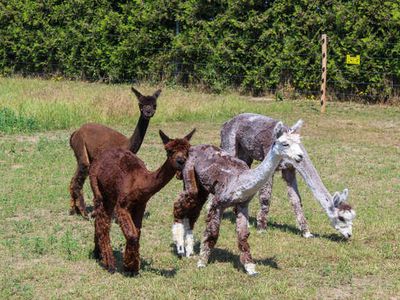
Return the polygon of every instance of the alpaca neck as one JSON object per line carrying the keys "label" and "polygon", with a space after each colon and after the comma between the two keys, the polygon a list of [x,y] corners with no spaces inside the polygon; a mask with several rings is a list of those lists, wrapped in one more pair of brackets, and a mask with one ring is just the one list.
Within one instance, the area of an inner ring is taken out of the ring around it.
{"label": "alpaca neck", "polygon": [[303,158],[302,162],[298,163],[294,162],[290,162],[300,174],[303,178],[308,186],[311,190],[315,198],[320,204],[325,211],[329,218],[333,218],[333,214],[332,207],[334,206],[331,194],[328,191],[322,181],[317,171],[313,165],[306,151],[302,145],[301,146],[303,153]]}
{"label": "alpaca neck", "polygon": [[238,182],[235,183],[235,187],[239,190],[246,193],[246,195],[250,196],[255,194],[273,175],[282,158],[277,152],[273,145],[259,166],[258,165],[255,169],[251,169],[241,174],[238,179]]}
{"label": "alpaca neck", "polygon": [[136,154],[139,150],[144,139],[149,123],[149,119],[144,118],[144,117],[141,112],[138,122],[134,131],[131,137],[130,138],[129,149],[131,152]]}
{"label": "alpaca neck", "polygon": [[154,194],[161,190],[174,176],[177,170],[173,167],[168,158],[167,159],[161,167],[155,171],[151,173],[149,180],[149,185],[148,189],[152,195],[153,194]]}

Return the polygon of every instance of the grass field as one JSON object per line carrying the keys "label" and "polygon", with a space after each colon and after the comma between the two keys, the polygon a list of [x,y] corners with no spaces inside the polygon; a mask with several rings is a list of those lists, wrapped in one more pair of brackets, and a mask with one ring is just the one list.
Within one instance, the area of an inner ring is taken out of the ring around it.
{"label": "grass field", "polygon": [[[194,127],[198,129],[191,144],[211,143],[219,146],[219,128],[224,121],[240,112],[256,112],[278,118],[290,124],[299,118],[304,118],[303,142],[328,189],[332,192],[348,187],[350,191],[349,198],[357,213],[351,241],[343,242],[330,225],[328,219],[300,178],[299,183],[305,211],[311,230],[318,237],[306,240],[299,235],[282,180],[276,175],[268,229],[266,233],[257,233],[254,224],[258,203],[256,198],[251,203],[250,245],[260,273],[258,277],[248,277],[240,267],[235,232],[231,211],[225,213],[218,242],[207,269],[196,269],[196,258],[178,259],[174,254],[171,242],[172,204],[183,184],[175,178],[149,202],[143,226],[141,245],[142,269],[138,277],[127,277],[122,271],[122,254],[125,243],[119,227],[113,224],[111,237],[118,264],[117,274],[109,275],[92,257],[94,223],[68,214],[69,202],[68,185],[75,168],[75,161],[68,142],[70,133],[83,122],[94,121],[109,124],[127,134],[133,130],[138,116],[137,106],[128,85],[111,86],[98,84],[13,78],[0,78],[0,111],[6,107],[22,120],[31,119],[26,127],[24,121],[9,124],[3,119],[4,130],[13,134],[0,134],[0,298],[49,298],[220,299],[313,299],[400,299],[400,162],[400,109],[396,107],[372,106],[344,103],[329,103],[327,114],[321,117],[317,101],[258,101],[235,94],[211,95],[175,88],[165,88],[160,97],[156,115],[152,121],[139,155],[151,169],[157,168],[166,158],[157,133],[160,128],[173,137],[181,136]],[[195,229],[197,254],[204,225],[204,212]],[[86,184],[85,193],[88,204],[92,204],[90,188]],[[152,93],[157,87],[139,86],[146,93]]]}

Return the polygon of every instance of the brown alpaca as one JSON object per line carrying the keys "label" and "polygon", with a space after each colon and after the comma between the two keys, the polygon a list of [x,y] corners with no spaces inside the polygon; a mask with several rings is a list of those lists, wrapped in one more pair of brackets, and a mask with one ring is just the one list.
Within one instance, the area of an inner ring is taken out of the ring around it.
{"label": "brown alpaca", "polygon": [[82,190],[91,163],[99,154],[105,150],[115,148],[129,149],[133,153],[137,153],[144,139],[150,119],[154,114],[156,110],[157,99],[162,91],[158,90],[151,96],[144,96],[138,91],[132,87],[132,90],[138,99],[140,112],[140,117],[132,135],[129,139],[119,132],[103,125],[92,123],[85,124],[73,133],[70,138],[70,145],[74,152],[77,162],[77,168],[70,184],[70,193],[71,197],[70,208],[70,214],[80,214],[87,218],[87,212]]}
{"label": "brown alpaca", "polygon": [[177,171],[181,171],[185,165],[190,146],[189,142],[195,130],[190,133],[182,139],[171,139],[160,130],[160,135],[167,153],[167,159],[159,169],[153,172],[148,171],[143,161],[130,151],[121,149],[106,150],[95,159],[89,171],[90,182],[94,196],[95,216],[95,243],[94,256],[101,260],[101,265],[111,273],[115,272],[115,259],[113,255],[109,236],[112,218],[114,214],[126,239],[126,246],[124,254],[124,269],[128,272],[138,272],[140,267],[139,242],[143,216],[148,200],[171,180]]}

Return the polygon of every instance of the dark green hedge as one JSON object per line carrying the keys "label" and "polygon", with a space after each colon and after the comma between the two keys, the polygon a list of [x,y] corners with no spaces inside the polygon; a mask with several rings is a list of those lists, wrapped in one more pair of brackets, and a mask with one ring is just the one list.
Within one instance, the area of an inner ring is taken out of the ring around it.
{"label": "dark green hedge", "polygon": [[[136,80],[160,80],[180,84],[199,84],[216,92],[228,87],[236,87],[243,91],[258,94],[285,87],[294,91],[307,91],[318,95],[320,76],[321,47],[319,41],[321,34],[326,33],[329,37],[328,76],[331,93],[343,97],[360,97],[374,101],[387,99],[397,93],[400,79],[400,2],[371,0],[359,1],[336,0],[292,1],[282,0],[246,1],[236,0],[214,1],[207,0],[195,1],[155,0],[151,1],[69,0],[0,0],[0,70],[1,74],[46,75],[59,74],[66,77],[111,82],[130,82]],[[361,66],[354,66],[345,64],[345,54],[361,54]]]}

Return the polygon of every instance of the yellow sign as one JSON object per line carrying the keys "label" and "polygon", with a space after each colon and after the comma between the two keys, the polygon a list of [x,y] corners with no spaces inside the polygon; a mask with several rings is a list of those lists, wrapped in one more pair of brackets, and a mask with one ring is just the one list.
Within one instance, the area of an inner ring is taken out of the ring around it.
{"label": "yellow sign", "polygon": [[352,56],[348,54],[347,56],[346,54],[346,64],[349,64],[360,65],[360,55]]}

